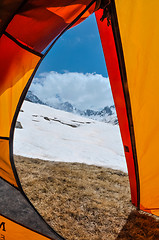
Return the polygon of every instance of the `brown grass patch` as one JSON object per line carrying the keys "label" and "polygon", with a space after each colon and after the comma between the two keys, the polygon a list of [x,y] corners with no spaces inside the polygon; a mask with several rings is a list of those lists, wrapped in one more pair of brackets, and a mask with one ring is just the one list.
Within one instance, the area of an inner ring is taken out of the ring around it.
{"label": "brown grass patch", "polygon": [[16,165],[24,190],[31,201],[39,212],[54,229],[68,240],[88,240],[135,239],[159,239],[159,223],[152,217],[142,213],[137,212],[130,202],[130,193],[128,180],[128,176],[123,172],[105,168],[76,163],[64,163],[44,161],[37,159],[32,159],[16,156],[15,157]]}

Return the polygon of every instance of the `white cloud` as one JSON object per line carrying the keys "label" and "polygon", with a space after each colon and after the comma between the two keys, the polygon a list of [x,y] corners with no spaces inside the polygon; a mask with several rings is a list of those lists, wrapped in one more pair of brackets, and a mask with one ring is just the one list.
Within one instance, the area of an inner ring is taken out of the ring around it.
{"label": "white cloud", "polygon": [[101,75],[94,73],[93,74],[89,73],[86,74],[74,72],[66,72],[62,74],[52,71],[51,72],[42,73],[38,77],[34,79],[30,89],[39,99],[52,105],[59,101],[56,96],[60,96],[61,100],[70,102],[73,105],[82,110],[87,109],[91,109],[98,110],[106,106],[114,105],[110,87],[109,80]]}

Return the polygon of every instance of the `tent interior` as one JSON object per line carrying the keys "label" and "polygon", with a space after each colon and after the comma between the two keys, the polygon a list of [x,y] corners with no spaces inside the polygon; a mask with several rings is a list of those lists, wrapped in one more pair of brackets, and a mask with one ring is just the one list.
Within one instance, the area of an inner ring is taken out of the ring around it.
{"label": "tent interior", "polygon": [[158,61],[159,49],[158,45],[159,39],[158,29],[159,23],[158,12],[159,2],[156,0],[152,1],[136,0],[65,0],[52,1],[46,0],[2,0],[0,3],[0,50],[1,54],[0,59],[1,70],[0,93],[0,185],[1,192],[0,207],[0,229],[3,239],[64,239],[51,228],[44,220],[30,202],[23,190],[15,167],[13,156],[13,139],[15,126],[19,111],[32,81],[39,66],[47,54],[62,35],[69,29],[83,21],[90,15],[95,12],[104,54],[106,62],[111,86],[118,118],[127,164],[130,184],[132,203],[139,209],[159,216],[159,193],[158,188],[159,178],[158,171],[159,167],[158,154],[158,139],[159,135],[158,126],[158,121],[159,117],[158,110],[154,111],[151,106],[156,106],[159,97],[158,92]]}

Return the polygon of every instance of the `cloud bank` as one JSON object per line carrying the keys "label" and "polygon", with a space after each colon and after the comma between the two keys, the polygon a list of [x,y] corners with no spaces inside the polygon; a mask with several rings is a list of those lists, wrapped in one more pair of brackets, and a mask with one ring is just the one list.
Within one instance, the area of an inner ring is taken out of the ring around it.
{"label": "cloud bank", "polygon": [[53,71],[50,72],[42,73],[37,77],[34,80],[30,88],[33,94],[34,94],[42,101],[50,105],[54,105],[60,102],[70,102],[74,106],[79,109],[84,110],[88,109],[99,110],[106,106],[110,106],[114,104],[108,78],[103,77],[102,75],[93,73],[93,74],[89,73],[85,74],[81,73],[73,72],[58,73]]}

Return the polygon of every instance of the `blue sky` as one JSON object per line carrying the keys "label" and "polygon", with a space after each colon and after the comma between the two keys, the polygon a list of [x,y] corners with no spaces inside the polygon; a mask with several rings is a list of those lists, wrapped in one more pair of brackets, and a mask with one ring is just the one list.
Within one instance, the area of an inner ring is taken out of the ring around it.
{"label": "blue sky", "polygon": [[102,48],[98,31],[96,22],[94,14],[82,23],[66,32],[57,42],[40,66],[38,73],[54,71],[61,73],[65,71],[71,72],[94,73],[102,74],[102,76],[107,77],[107,72],[104,59]]}
{"label": "blue sky", "polygon": [[70,102],[74,106],[80,109],[87,109],[100,110],[106,106],[110,106],[114,104],[110,88],[103,52],[97,27],[95,16],[92,15],[82,23],[66,32],[57,42],[43,61],[35,77],[30,89],[36,96],[44,102],[52,106],[60,100],[55,96],[60,96],[61,102]]}

